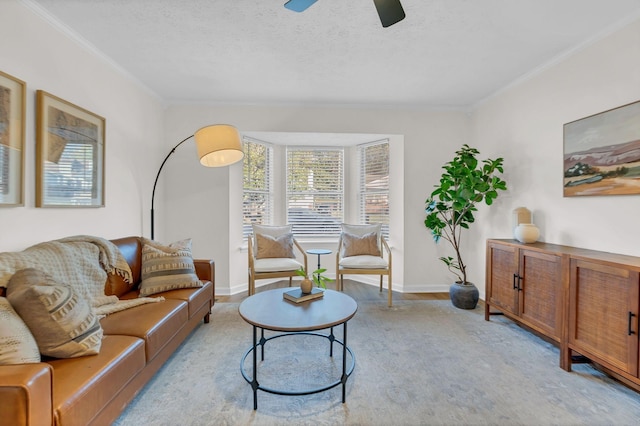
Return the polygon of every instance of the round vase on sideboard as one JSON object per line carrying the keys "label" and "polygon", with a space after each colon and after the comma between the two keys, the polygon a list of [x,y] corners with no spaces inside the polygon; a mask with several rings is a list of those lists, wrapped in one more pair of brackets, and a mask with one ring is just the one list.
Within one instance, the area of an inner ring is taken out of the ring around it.
{"label": "round vase on sideboard", "polygon": [[464,286],[461,282],[456,282],[451,285],[449,290],[450,300],[455,307],[462,309],[475,309],[479,299],[479,289],[472,283],[467,282]]}
{"label": "round vase on sideboard", "polygon": [[537,241],[540,235],[540,231],[536,225],[532,223],[520,223],[516,228],[514,233],[517,240],[523,243],[532,243]]}

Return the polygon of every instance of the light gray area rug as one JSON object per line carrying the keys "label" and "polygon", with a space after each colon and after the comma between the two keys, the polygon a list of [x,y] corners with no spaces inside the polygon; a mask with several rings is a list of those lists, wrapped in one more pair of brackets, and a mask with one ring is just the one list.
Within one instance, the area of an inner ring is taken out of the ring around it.
{"label": "light gray area rug", "polygon": [[[452,307],[449,301],[421,300],[417,301],[395,301],[393,309],[380,302],[360,302],[357,314],[348,324],[348,342],[356,358],[355,370],[347,383],[346,404],[341,404],[341,386],[319,394],[304,396],[281,396],[258,391],[258,410],[254,411],[251,387],[240,374],[240,359],[251,344],[252,329],[238,314],[238,304],[218,303],[214,308],[211,323],[199,327],[116,421],[116,425],[401,425],[637,425],[640,420],[640,395],[587,365],[575,365],[571,374],[559,369],[559,350],[502,317],[493,317],[490,322],[485,322],[483,310],[464,311]],[[266,358],[259,368],[259,383],[264,386],[298,390],[320,386],[327,376],[340,377],[342,347],[334,346],[334,359],[328,358],[328,340],[311,336],[290,336],[271,340],[266,345]],[[247,371],[251,375],[251,362],[248,358]],[[340,339],[343,331],[336,329],[336,337]]]}

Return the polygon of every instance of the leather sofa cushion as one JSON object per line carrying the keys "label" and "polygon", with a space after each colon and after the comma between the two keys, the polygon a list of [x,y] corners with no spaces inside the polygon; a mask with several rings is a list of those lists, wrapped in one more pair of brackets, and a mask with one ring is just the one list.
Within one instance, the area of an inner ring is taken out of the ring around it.
{"label": "leather sofa cushion", "polygon": [[[163,297],[166,299],[180,300],[188,302],[189,319],[196,313],[205,303],[209,303],[209,299],[213,302],[215,296],[213,283],[209,281],[203,281],[203,286],[199,288],[189,288],[172,290],[156,294],[152,297]],[[120,295],[120,300],[127,300],[140,298],[139,291],[132,291],[121,296]]]}
{"label": "leather sofa cushion", "polygon": [[70,359],[59,359],[46,361],[53,367],[53,393],[54,397],[53,404],[56,424],[89,424],[94,416],[101,411],[114,396],[134,377],[145,367],[145,360],[144,343],[141,339],[129,336],[104,336],[100,354]]}
{"label": "leather sofa cushion", "polygon": [[185,301],[168,299],[162,302],[146,304],[127,309],[107,316],[100,321],[105,335],[121,335],[138,337],[145,341],[146,359],[149,363],[172,338],[188,322],[188,305]]}
{"label": "leather sofa cushion", "polygon": [[167,299],[183,300],[188,303],[189,318],[191,319],[196,312],[204,305],[209,303],[210,300],[213,300],[213,283],[206,281],[202,288],[181,289],[173,290],[157,294]]}

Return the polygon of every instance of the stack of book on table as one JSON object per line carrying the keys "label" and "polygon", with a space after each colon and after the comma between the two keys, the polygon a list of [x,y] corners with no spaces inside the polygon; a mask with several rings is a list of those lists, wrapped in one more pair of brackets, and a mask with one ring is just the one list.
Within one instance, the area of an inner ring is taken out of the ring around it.
{"label": "stack of book on table", "polygon": [[287,300],[291,301],[295,303],[299,303],[310,300],[321,298],[323,297],[324,292],[321,288],[313,287],[311,293],[303,293],[300,288],[296,288],[283,293],[283,298]]}

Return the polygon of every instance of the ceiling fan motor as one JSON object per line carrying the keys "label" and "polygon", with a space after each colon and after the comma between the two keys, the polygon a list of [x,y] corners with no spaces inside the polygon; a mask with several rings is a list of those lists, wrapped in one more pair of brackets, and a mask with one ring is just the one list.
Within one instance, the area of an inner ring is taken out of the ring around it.
{"label": "ceiling fan motor", "polygon": [[[375,5],[383,27],[388,27],[404,19],[406,15],[402,6],[400,0],[373,0]],[[289,0],[283,5],[288,9],[297,12],[303,12],[318,1],[316,0]]]}

